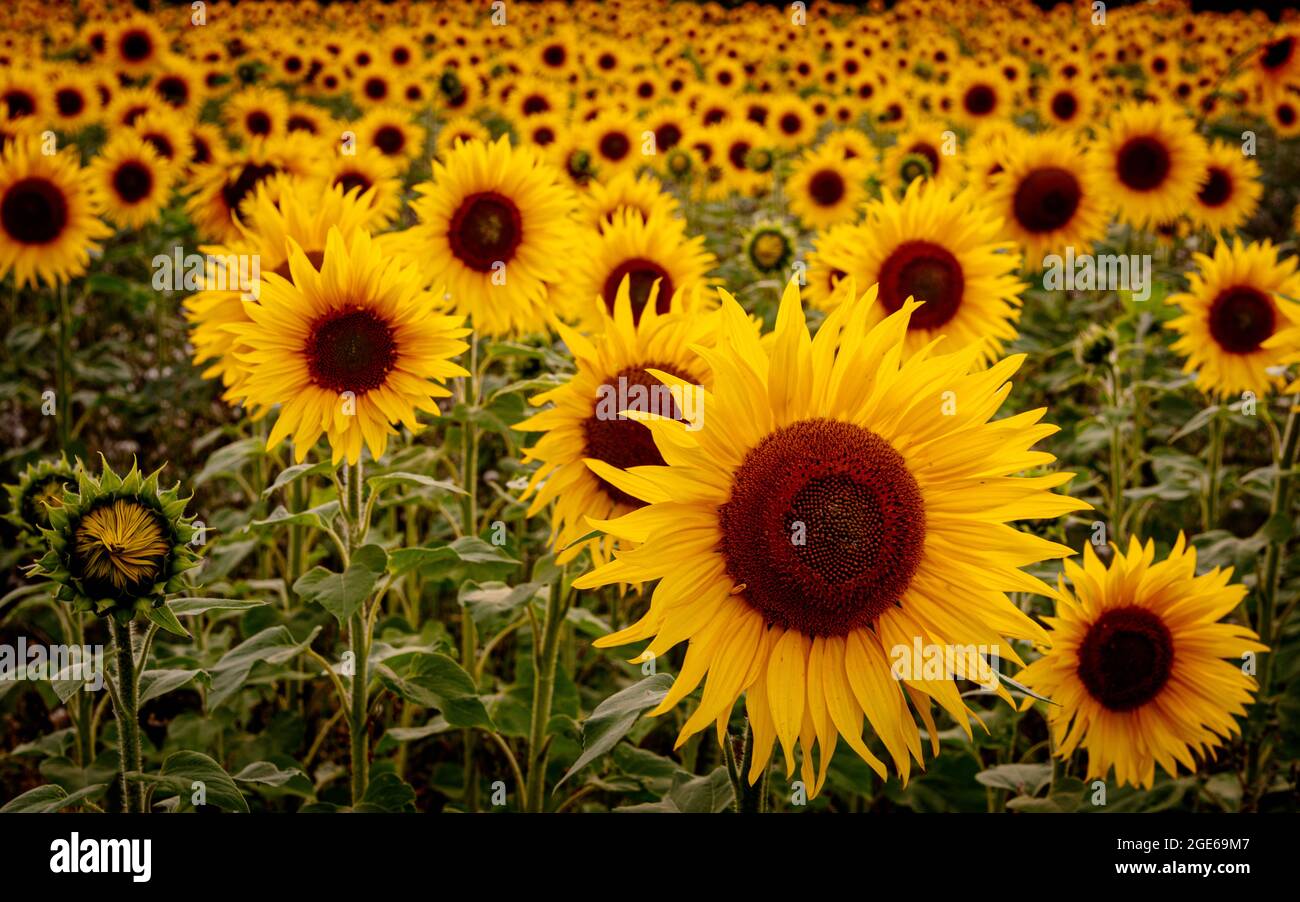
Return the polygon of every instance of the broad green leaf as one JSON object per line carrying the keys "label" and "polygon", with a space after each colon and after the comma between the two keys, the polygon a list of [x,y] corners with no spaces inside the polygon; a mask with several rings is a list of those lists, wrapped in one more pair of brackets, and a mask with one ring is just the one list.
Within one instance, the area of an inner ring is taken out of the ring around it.
{"label": "broad green leaf", "polygon": [[145,670],[140,676],[140,703],[145,702],[186,686],[200,677],[209,682],[207,673],[200,669],[157,669]]}
{"label": "broad green leaf", "polygon": [[274,480],[262,493],[262,497],[268,497],[276,491],[302,478],[312,475],[322,475],[330,473],[333,469],[327,462],[298,464],[287,467],[278,474]]}
{"label": "broad green leaf", "polygon": [[977,773],[975,779],[982,784],[994,788],[1007,790],[1020,795],[1035,796],[1051,779],[1051,764],[1003,764]]}
{"label": "broad green leaf", "polygon": [[600,703],[582,725],[583,752],[556,786],[556,790],[572,776],[596,759],[610,751],[629,731],[643,712],[659,704],[667,694],[674,680],[669,674],[655,674],[610,696]]}
{"label": "broad green leaf", "polygon": [[172,613],[179,617],[194,616],[211,611],[245,611],[252,608],[266,605],[270,603],[262,600],[250,600],[194,597],[173,598],[169,602]]}
{"label": "broad green leaf", "polygon": [[355,811],[390,812],[400,812],[406,810],[413,810],[416,794],[412,787],[394,773],[379,773],[370,780],[360,804],[355,807]]}
{"label": "broad green leaf", "polygon": [[518,566],[520,562],[509,557],[501,549],[474,536],[460,538],[449,544],[433,547],[402,548],[394,551],[389,555],[389,568],[392,573],[399,576],[418,569],[422,570],[435,567],[445,572],[461,564],[487,566],[491,565],[503,568]]}
{"label": "broad green leaf", "polygon": [[346,624],[370,595],[378,578],[388,566],[388,555],[381,546],[370,544],[359,549],[353,554],[345,573],[339,574],[318,565],[294,582],[293,591],[307,601],[318,603],[337,618],[340,624]]}
{"label": "broad green leaf", "polygon": [[415,704],[440,711],[448,723],[455,727],[493,729],[493,724],[470,676],[456,661],[443,654],[423,654],[414,658],[400,675],[392,669],[382,664],[376,671],[384,685],[400,697]]}
{"label": "broad green leaf", "polygon": [[260,761],[249,764],[232,777],[235,781],[247,783],[261,784],[276,787],[281,787],[298,777],[307,778],[301,770],[295,768],[287,769],[282,769],[270,761]]}
{"label": "broad green leaf", "polygon": [[707,775],[696,777],[685,774],[676,774],[672,787],[664,798],[657,802],[621,807],[614,810],[622,812],[693,813],[717,813],[730,809],[734,804],[735,796],[726,767],[719,767]]}
{"label": "broad green leaf", "polygon": [[399,485],[416,485],[462,495],[466,493],[462,488],[451,482],[436,479],[421,474],[406,472],[393,472],[374,476],[369,478],[367,482],[375,492],[381,492],[392,486]]}
{"label": "broad green leaf", "polygon": [[213,759],[199,752],[185,750],[172,753],[164,762],[158,775],[137,772],[128,775],[128,779],[134,782],[145,782],[178,794],[181,808],[192,807],[191,800],[198,789],[194,784],[201,783],[206,797],[206,804],[231,812],[248,813],[247,802],[229,774]]}
{"label": "broad green leaf", "polygon": [[192,487],[198,487],[219,476],[235,476],[251,460],[265,453],[262,440],[251,437],[238,440],[219,449],[208,457],[203,469],[189,482]]}
{"label": "broad green leaf", "polygon": [[68,794],[62,787],[50,784],[37,787],[26,792],[16,797],[0,808],[0,813],[43,813],[49,810],[50,806],[59,803],[67,798]]}
{"label": "broad green leaf", "polygon": [[260,632],[228,651],[210,670],[213,676],[211,690],[208,697],[208,707],[213,710],[232,696],[247,679],[251,670],[256,663],[278,664],[291,660],[309,646],[321,629],[317,627],[301,642],[296,642],[287,628],[283,626],[273,626]]}
{"label": "broad green leaf", "polygon": [[303,525],[323,530],[329,528],[339,511],[339,504],[336,499],[307,510],[293,513],[282,505],[278,506],[267,518],[250,522],[244,529],[250,531],[292,525]]}
{"label": "broad green leaf", "polygon": [[149,607],[146,613],[149,620],[163,629],[173,634],[187,638],[192,638],[191,634],[180,623],[175,614],[166,602],[165,604]]}
{"label": "broad green leaf", "polygon": [[458,600],[461,606],[468,609],[476,623],[482,624],[496,617],[508,616],[528,602],[545,586],[541,583],[531,582],[512,587],[500,582],[488,582],[481,585],[471,581],[461,585]]}

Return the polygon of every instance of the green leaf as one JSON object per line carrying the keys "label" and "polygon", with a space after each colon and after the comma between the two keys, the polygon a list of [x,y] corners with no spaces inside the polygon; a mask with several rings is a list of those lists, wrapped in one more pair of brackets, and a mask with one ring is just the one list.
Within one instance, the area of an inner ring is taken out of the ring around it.
{"label": "green leaf", "polygon": [[146,613],[149,620],[163,629],[173,634],[187,638],[192,638],[191,634],[180,623],[176,616],[167,603],[150,607]]}
{"label": "green leaf", "polygon": [[495,617],[503,617],[508,616],[528,602],[545,586],[541,583],[531,582],[512,587],[500,582],[488,582],[481,585],[471,581],[461,585],[458,600],[460,605],[468,609],[477,625],[484,623]]}
{"label": "green leaf", "polygon": [[233,776],[234,780],[240,782],[265,785],[275,787],[282,787],[296,778],[301,777],[305,779],[306,775],[300,770],[295,768],[287,769],[282,769],[270,761],[260,761],[249,764]]}
{"label": "green leaf", "polygon": [[194,616],[211,611],[245,611],[252,608],[266,605],[270,603],[262,600],[250,600],[194,597],[172,598],[168,603],[173,614],[179,617]]}
{"label": "green leaf", "polygon": [[370,543],[353,553],[346,571],[340,574],[318,566],[304,574],[294,583],[293,591],[307,601],[318,603],[345,625],[369,597],[377,580],[389,564],[388,555],[382,547]]}
{"label": "green leaf", "polygon": [[190,482],[191,487],[198,487],[219,476],[234,476],[252,459],[265,453],[262,440],[253,437],[238,440],[219,449],[208,457],[204,467]]}
{"label": "green leaf", "polygon": [[490,565],[505,568],[519,566],[520,562],[507,556],[501,549],[488,543],[476,536],[467,536],[456,540],[450,544],[433,547],[401,548],[393,551],[389,557],[389,569],[396,577],[412,571],[436,567],[444,573],[459,564],[486,566]]}
{"label": "green leaf", "polygon": [[336,499],[313,508],[295,513],[291,513],[282,505],[277,506],[270,516],[264,519],[252,521],[245,527],[245,531],[250,531],[292,525],[305,525],[317,529],[326,530],[338,514],[339,504]]}
{"label": "green leaf", "polygon": [[227,652],[210,670],[213,675],[211,690],[208,697],[208,707],[213,710],[233,695],[246,680],[253,666],[259,662],[274,664],[284,663],[294,658],[309,646],[321,629],[317,627],[301,642],[296,642],[287,628],[283,626],[274,626],[263,630]]}
{"label": "green leaf", "polygon": [[206,804],[231,812],[248,813],[247,802],[231,777],[215,760],[199,752],[185,750],[172,753],[164,762],[159,775],[135,772],[128,775],[128,779],[134,782],[151,783],[163,789],[177,793],[182,807],[192,806],[191,799],[196,791],[195,783],[202,783],[206,798]]}
{"label": "green leaf", "polygon": [[412,787],[394,773],[378,773],[370,780],[360,804],[353,809],[359,811],[397,812],[414,810],[416,795]]}
{"label": "green leaf", "polygon": [[668,674],[655,674],[610,696],[600,703],[583,724],[582,735],[584,751],[555,786],[556,790],[572,776],[596,759],[610,751],[631,729],[643,712],[659,704],[667,694],[674,679]]}
{"label": "green leaf", "polygon": [[993,788],[1007,790],[1017,794],[1033,796],[1051,781],[1051,764],[1003,764],[977,773],[975,779],[982,784]]}
{"label": "green leaf", "polygon": [[392,486],[412,484],[462,495],[467,494],[462,488],[451,482],[433,479],[432,477],[410,472],[393,472],[370,477],[367,482],[375,493],[379,493]]}
{"label": "green leaf", "polygon": [[386,687],[402,698],[415,704],[440,711],[452,727],[493,729],[493,724],[470,676],[456,661],[443,654],[422,654],[414,657],[400,676],[394,669],[381,665],[376,672]]}
{"label": "green leaf", "polygon": [[275,479],[262,493],[262,497],[268,497],[276,491],[302,478],[312,475],[322,475],[330,473],[333,469],[326,461],[312,464],[308,463],[298,464],[287,467],[278,474]]}
{"label": "green leaf", "polygon": [[696,777],[686,774],[675,774],[672,787],[664,798],[657,802],[621,807],[614,810],[623,812],[692,813],[717,813],[730,809],[734,804],[735,796],[726,767],[718,767],[708,775]]}
{"label": "green leaf", "polygon": [[30,790],[16,797],[0,808],[0,813],[46,813],[52,805],[58,804],[68,798],[68,793],[61,787],[50,783]]}
{"label": "green leaf", "polygon": [[206,682],[210,682],[207,673],[200,669],[185,670],[181,669],[157,669],[145,670],[140,677],[140,704],[186,686],[201,676]]}

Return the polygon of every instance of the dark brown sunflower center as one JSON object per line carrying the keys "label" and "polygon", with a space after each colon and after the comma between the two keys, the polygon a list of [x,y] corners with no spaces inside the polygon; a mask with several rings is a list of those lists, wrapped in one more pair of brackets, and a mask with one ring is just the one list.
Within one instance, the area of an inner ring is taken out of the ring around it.
{"label": "dark brown sunflower center", "polygon": [[1261,62],[1264,68],[1271,70],[1282,68],[1291,58],[1296,45],[1296,38],[1288,36],[1270,43],[1266,45],[1261,56]]}
{"label": "dark brown sunflower center", "polygon": [[384,126],[375,131],[374,140],[375,144],[382,153],[388,156],[398,155],[405,145],[405,135],[402,130],[394,126]]}
{"label": "dark brown sunflower center", "polygon": [[934,329],[948,322],[959,310],[964,290],[964,275],[961,265],[952,253],[942,246],[926,241],[910,241],[898,246],[881,267],[879,286],[880,300],[891,314],[901,308],[909,296],[926,303],[912,314],[909,329]]}
{"label": "dark brown sunflower center", "polygon": [[567,55],[564,47],[557,45],[551,45],[546,47],[543,53],[543,60],[548,66],[557,67],[561,66],[565,63]]}
{"label": "dark brown sunflower center", "polygon": [[189,86],[182,78],[171,76],[161,78],[157,84],[157,90],[162,96],[166,102],[173,106],[183,106],[189,98]]}
{"label": "dark brown sunflower center", "polygon": [[675,287],[670,275],[665,268],[656,262],[645,258],[632,258],[622,262],[610,272],[602,288],[602,297],[609,312],[613,313],[619,287],[624,278],[628,278],[630,299],[634,321],[639,322],[640,316],[649,299],[651,290],[656,280],[661,280],[654,309],[661,315],[670,311],[671,300]]}
{"label": "dark brown sunflower center", "polygon": [[787,113],[780,117],[778,124],[782,132],[788,135],[795,135],[801,130],[802,124],[800,117],[792,113]]}
{"label": "dark brown sunflower center", "polygon": [[728,153],[728,157],[733,166],[738,169],[743,169],[747,168],[747,158],[751,148],[750,142],[745,141],[736,141],[729,146]]}
{"label": "dark brown sunflower center", "polygon": [[318,129],[314,120],[309,117],[295,114],[289,117],[287,121],[287,129],[291,132],[305,132],[311,134],[318,134]]}
{"label": "dark brown sunflower center", "polygon": [[164,159],[169,160],[173,159],[175,152],[174,148],[170,140],[164,135],[155,133],[141,135],[143,139],[154,148],[157,153]]}
{"label": "dark brown sunflower center", "polygon": [[1078,110],[1078,103],[1073,94],[1067,91],[1062,91],[1054,95],[1051,101],[1051,109],[1054,116],[1059,120],[1066,121],[1073,119]]}
{"label": "dark brown sunflower center", "polygon": [[69,212],[66,196],[56,184],[39,177],[29,177],[20,180],[9,187],[0,203],[0,221],[6,234],[16,242],[31,245],[45,244],[55,241],[63,232],[68,222]]}
{"label": "dark brown sunflower center", "polygon": [[681,129],[676,124],[670,123],[666,123],[655,130],[655,140],[658,148],[666,150],[676,146],[681,140],[683,136]]}
{"label": "dark brown sunflower center", "polygon": [[123,57],[130,62],[137,62],[147,59],[153,51],[153,43],[149,35],[141,31],[129,31],[123,38],[120,45]]}
{"label": "dark brown sunflower center", "polygon": [[1174,646],[1169,629],[1157,615],[1145,608],[1130,606],[1108,609],[1090,627],[1079,648],[1078,675],[1090,695],[1104,707],[1112,711],[1130,711],[1138,708],[1155,698],[1168,681],[1173,666]]}
{"label": "dark brown sunflower center", "polygon": [[1231,353],[1244,354],[1253,352],[1274,333],[1275,321],[1274,307],[1268,296],[1257,289],[1249,286],[1235,286],[1221,291],[1212,302],[1209,313],[1209,328],[1212,336],[1223,349]]}
{"label": "dark brown sunflower center", "polygon": [[342,186],[345,194],[356,189],[359,194],[369,190],[372,183],[364,174],[353,171],[341,173],[335,179],[333,184]]}
{"label": "dark brown sunflower center", "polygon": [[975,85],[965,92],[963,99],[963,103],[966,110],[969,114],[977,116],[989,115],[996,105],[997,97],[993,89],[987,85]]}
{"label": "dark brown sunflower center", "polygon": [[382,386],[397,361],[397,347],[393,331],[387,322],[369,309],[352,309],[328,314],[313,325],[306,349],[308,367],[313,383],[327,390],[340,393],[348,391],[360,394]]}
{"label": "dark brown sunflower center", "polygon": [[245,120],[245,124],[250,134],[257,136],[264,136],[270,134],[272,127],[272,121],[269,115],[262,111],[253,111],[246,116]]}
{"label": "dark brown sunflower center", "polygon": [[33,114],[37,108],[34,96],[28,92],[20,89],[15,89],[4,93],[3,99],[10,118],[18,118]]}
{"label": "dark brown sunflower center", "polygon": [[1118,152],[1116,170],[1119,180],[1127,187],[1136,191],[1148,191],[1160,186],[1168,176],[1171,166],[1171,159],[1167,148],[1160,140],[1150,136],[1138,136],[1130,139],[1122,145]]}
{"label": "dark brown sunflower center", "polygon": [[631,145],[627,136],[620,132],[610,132],[601,137],[599,144],[599,150],[602,157],[616,162],[624,159],[630,151]]}
{"label": "dark brown sunflower center", "polygon": [[1078,208],[1081,198],[1081,189],[1078,181],[1073,174],[1063,168],[1049,167],[1031,171],[1022,180],[1015,193],[1013,201],[1013,212],[1018,224],[1029,232],[1042,233],[1054,231],[1070,222]]}
{"label": "dark brown sunflower center", "polygon": [[79,115],[84,109],[86,105],[85,98],[79,90],[66,88],[56,92],[55,101],[59,114],[65,117],[71,117]]}
{"label": "dark brown sunflower center", "polygon": [[844,179],[838,172],[829,169],[820,171],[814,174],[809,183],[809,194],[813,201],[821,206],[829,207],[834,206],[844,197],[846,190]]}
{"label": "dark brown sunflower center", "polygon": [[523,100],[522,109],[525,115],[533,115],[545,112],[550,109],[550,103],[546,98],[540,95],[530,95]]}
{"label": "dark brown sunflower center", "polygon": [[223,200],[232,212],[237,212],[244,199],[264,180],[276,174],[280,171],[278,167],[272,164],[258,164],[250,163],[243,166],[238,176],[224,187],[222,191]]}
{"label": "dark brown sunflower center", "polygon": [[523,238],[522,220],[518,208],[508,197],[494,192],[472,194],[463,200],[451,219],[448,238],[453,253],[466,266],[478,272],[490,272],[494,263],[504,263],[512,259]]}
{"label": "dark brown sunflower center", "polygon": [[367,97],[373,100],[380,100],[387,96],[388,92],[388,86],[386,81],[381,78],[376,77],[365,80],[363,90]]}
{"label": "dark brown sunflower center", "polygon": [[1219,167],[1213,166],[1209,168],[1209,178],[1198,194],[1199,201],[1204,205],[1210,207],[1217,207],[1223,205],[1231,197],[1233,185],[1231,177],[1228,172]]}
{"label": "dark brown sunflower center", "polygon": [[815,419],[798,422],[770,434],[749,452],[734,477],[730,499],[720,509],[721,549],[729,577],[743,589],[744,599],[771,623],[812,636],[838,636],[868,625],[900,601],[922,559],[925,539],[925,513],[921,493],[902,456],[884,439],[867,429],[838,421]]}
{"label": "dark brown sunflower center", "polygon": [[153,184],[153,175],[148,167],[137,161],[125,161],[113,173],[112,182],[113,190],[121,201],[127,204],[136,204],[150,195]]}
{"label": "dark brown sunflower center", "polygon": [[[640,466],[663,466],[665,462],[653,440],[651,431],[641,422],[617,415],[624,411],[638,411],[680,420],[684,417],[666,387],[647,371],[653,369],[681,375],[668,365],[653,362],[621,371],[600,389],[607,399],[598,398],[593,414],[584,422],[585,456],[599,460],[621,469]],[[597,476],[602,491],[614,502],[632,507],[640,507],[646,504]]]}

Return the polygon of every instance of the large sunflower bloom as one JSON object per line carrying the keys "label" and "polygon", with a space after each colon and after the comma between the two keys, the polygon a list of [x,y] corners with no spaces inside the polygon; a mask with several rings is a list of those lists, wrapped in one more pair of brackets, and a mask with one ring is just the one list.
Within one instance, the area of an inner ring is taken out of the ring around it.
{"label": "large sunflower bloom", "polygon": [[1295,257],[1279,261],[1277,248],[1269,242],[1253,242],[1245,246],[1238,238],[1231,245],[1220,240],[1212,257],[1200,253],[1193,256],[1199,270],[1188,272],[1188,291],[1168,296],[1166,303],[1179,306],[1184,313],[1165,325],[1180,334],[1171,349],[1186,356],[1184,371],[1197,373],[1197,383],[1205,392],[1225,397],[1250,390],[1260,396],[1284,380],[1274,369],[1286,363],[1287,347],[1271,339],[1300,323],[1300,305],[1289,299],[1300,298],[1300,278]]}
{"label": "large sunflower bloom", "polygon": [[421,196],[411,204],[420,222],[393,239],[393,249],[423,266],[428,284],[445,286],[456,311],[471,316],[475,330],[491,336],[544,331],[554,311],[548,306],[549,285],[564,282],[574,249],[571,213],[576,201],[557,171],[542,162],[531,148],[512,148],[507,137],[492,143],[472,142],[456,145],[444,162],[433,163],[433,181],[416,187]]}
{"label": "large sunflower bloom", "polygon": [[1155,542],[1131,539],[1127,555],[1118,548],[1108,569],[1086,544],[1083,567],[1066,560],[1056,616],[1045,619],[1051,628],[1051,649],[1021,672],[1018,679],[1053,701],[1050,719],[1056,753],[1066,758],[1081,746],[1088,752],[1087,779],[1106,778],[1113,766],[1118,783],[1152,788],[1156,764],[1175,777],[1180,764],[1195,772],[1197,756],[1203,758],[1239,729],[1234,717],[1243,715],[1257,684],[1241,670],[1242,655],[1268,651],[1249,628],[1221,621],[1245,597],[1245,587],[1229,584],[1232,568],[1195,575],[1196,553],[1180,535],[1166,560],[1155,563]]}
{"label": "large sunflower bloom", "polygon": [[440,312],[435,295],[423,290],[417,272],[382,255],[364,230],[346,244],[336,226],[329,231],[319,271],[301,248],[294,245],[288,258],[291,281],[273,273],[263,275],[258,303],[246,306],[250,323],[230,327],[238,336],[237,354],[248,374],[239,387],[244,402],[256,407],[282,405],[267,442],[268,450],[292,435],[296,461],[301,462],[323,433],[328,435],[334,461],[359,462],[363,440],[375,460],[381,457],[397,422],[415,433],[421,430],[415,411],[437,412],[436,399],[450,394],[439,382],[468,373],[452,360],[467,348],[461,318]]}
{"label": "large sunflower bloom", "polygon": [[1122,220],[1138,227],[1171,220],[1189,209],[1208,176],[1206,143],[1194,129],[1194,123],[1175,108],[1155,104],[1130,104],[1112,114],[1106,130],[1098,139],[1091,152],[1097,153],[1102,184]]}
{"label": "large sunflower bloom", "polygon": [[[697,349],[713,371],[714,389],[705,395],[703,427],[692,434],[683,424],[660,419],[646,422],[667,465],[603,477],[647,506],[601,526],[608,534],[640,545],[574,582],[576,587],[659,580],[648,612],[637,624],[597,641],[602,647],[649,639],[642,661],[689,639],[684,666],[656,714],[670,710],[708,677],[700,704],[681,731],[678,744],[715,722],[721,737],[741,693],[755,738],[751,783],[763,772],[778,740],[792,773],[796,746],[803,746],[803,779],[813,795],[820,790],[840,736],[883,777],[887,768],[862,740],[863,719],[869,720],[904,782],[923,751],[909,700],[926,725],[935,754],[939,743],[930,705],[935,700],[969,733],[968,711],[953,680],[895,679],[891,674],[891,649],[923,644],[986,646],[1019,663],[1004,637],[1044,639],[1045,633],[1007,598],[1008,591],[1051,592],[1050,588],[1019,568],[1070,554],[1069,549],[1006,525],[1013,520],[1057,516],[1087,505],[1049,491],[1072,478],[1067,472],[1020,478],[1013,475],[1054,460],[1031,446],[1057,429],[1039,422],[1043,409],[992,422],[1023,356],[972,372],[978,351],[901,353],[909,319],[920,307],[913,301],[872,327],[875,290],[836,308],[810,339],[795,279],[783,297],[769,354],[736,301],[724,293],[717,349]],[[947,391],[960,401],[942,416]],[[819,765],[814,772],[813,745],[820,747]]]}

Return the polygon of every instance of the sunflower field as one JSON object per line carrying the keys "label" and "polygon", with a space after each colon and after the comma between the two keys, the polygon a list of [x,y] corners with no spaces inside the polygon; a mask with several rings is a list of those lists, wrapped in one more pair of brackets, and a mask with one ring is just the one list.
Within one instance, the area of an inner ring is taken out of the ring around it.
{"label": "sunflower field", "polygon": [[1296,812],[1300,793],[1300,563],[1296,477],[1300,435],[1300,15],[1293,10],[1206,12],[1180,0],[1124,4],[990,0],[761,4],[674,2],[157,2],[13,0],[0,6],[0,420],[3,424],[0,619],[0,811],[76,813],[591,812]]}

